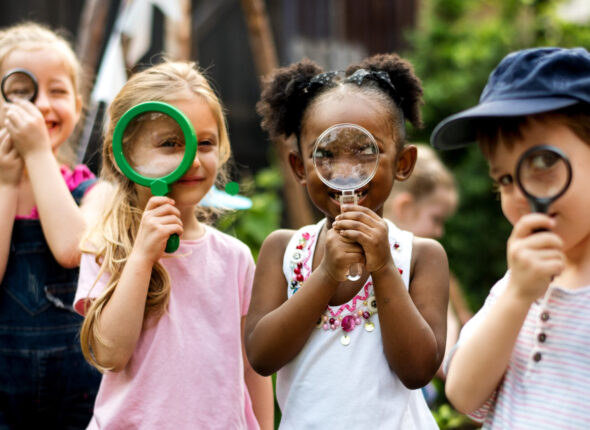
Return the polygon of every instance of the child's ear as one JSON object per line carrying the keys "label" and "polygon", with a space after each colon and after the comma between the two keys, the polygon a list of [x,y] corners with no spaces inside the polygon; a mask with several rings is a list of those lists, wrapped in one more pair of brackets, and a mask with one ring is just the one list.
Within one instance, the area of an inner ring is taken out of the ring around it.
{"label": "child's ear", "polygon": [[413,145],[407,145],[401,149],[398,155],[395,175],[395,179],[399,181],[403,181],[407,179],[411,174],[416,163],[417,157],[417,147]]}
{"label": "child's ear", "polygon": [[299,183],[303,185],[306,183],[306,176],[305,167],[300,153],[292,150],[289,154],[289,163]]}
{"label": "child's ear", "polygon": [[77,94],[75,102],[76,106],[75,108],[76,116],[76,123],[77,123],[81,116],[83,104],[82,96],[78,95]]}

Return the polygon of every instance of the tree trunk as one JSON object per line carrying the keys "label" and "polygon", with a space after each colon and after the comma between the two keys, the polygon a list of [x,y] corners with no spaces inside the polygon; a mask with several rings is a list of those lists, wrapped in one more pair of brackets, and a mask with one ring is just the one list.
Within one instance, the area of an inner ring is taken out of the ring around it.
{"label": "tree trunk", "polygon": [[[262,78],[279,66],[269,21],[263,0],[241,0],[242,7],[246,20],[251,48],[257,73]],[[284,196],[289,225],[290,228],[296,228],[313,223],[314,218],[308,198],[304,188],[298,183],[291,169],[288,161],[289,147],[284,140],[273,142],[277,147],[280,168],[284,184]]]}

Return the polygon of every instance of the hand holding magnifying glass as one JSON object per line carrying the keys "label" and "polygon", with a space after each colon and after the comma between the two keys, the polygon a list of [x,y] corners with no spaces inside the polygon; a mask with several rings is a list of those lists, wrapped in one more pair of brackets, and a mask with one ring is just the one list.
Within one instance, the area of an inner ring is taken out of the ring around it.
{"label": "hand holding magnifying glass", "polygon": [[572,170],[570,162],[564,152],[557,148],[549,145],[538,145],[531,148],[522,154],[518,162],[515,175],[517,184],[528,200],[533,212],[547,213],[550,205],[557,199],[565,193],[571,183],[572,175]]}
{"label": "hand holding magnifying glass", "polygon": [[[114,130],[112,143],[115,161],[121,170],[129,179],[138,184],[150,188],[153,196],[165,196],[169,191],[169,186],[183,176],[193,163],[197,150],[197,136],[189,119],[178,108],[163,102],[151,101],[139,104],[131,108],[121,117]],[[176,251],[179,245],[179,235],[173,234],[167,241],[166,252],[170,253]]]}
{"label": "hand holding magnifying glass", "polygon": [[[327,186],[340,191],[340,204],[351,203],[356,204],[358,199],[356,191],[371,181],[377,169],[379,152],[377,144],[371,133],[362,127],[354,124],[343,123],[335,125],[325,130],[318,138],[315,143],[312,156],[315,168],[320,178]],[[360,280],[363,270],[362,264],[358,263],[351,265],[347,278],[352,281]]]}

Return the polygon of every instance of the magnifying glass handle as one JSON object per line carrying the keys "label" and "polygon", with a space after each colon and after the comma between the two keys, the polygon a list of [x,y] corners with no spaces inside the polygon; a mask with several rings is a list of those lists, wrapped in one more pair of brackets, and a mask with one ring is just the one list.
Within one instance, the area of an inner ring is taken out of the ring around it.
{"label": "magnifying glass handle", "polygon": [[172,234],[168,239],[166,245],[165,252],[168,253],[172,253],[176,251],[178,249],[180,241],[178,234]]}
{"label": "magnifying glass handle", "polygon": [[351,281],[357,281],[361,276],[363,272],[363,264],[361,263],[354,263],[349,267],[349,271],[347,275],[347,279]]}
{"label": "magnifying glass handle", "polygon": [[[351,281],[357,281],[361,276],[363,272],[363,263],[354,263],[349,267],[349,271],[347,275],[347,279]],[[358,200],[358,197],[354,191],[355,190],[344,190],[340,196],[340,201],[341,205],[347,203],[357,204]]]}

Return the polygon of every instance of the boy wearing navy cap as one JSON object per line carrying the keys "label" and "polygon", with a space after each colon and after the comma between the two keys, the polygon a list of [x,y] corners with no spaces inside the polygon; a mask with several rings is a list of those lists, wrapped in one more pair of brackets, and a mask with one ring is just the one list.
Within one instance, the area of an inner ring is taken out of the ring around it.
{"label": "boy wearing navy cap", "polygon": [[[447,118],[436,127],[430,142],[437,149],[452,149],[477,141],[489,164],[491,177],[497,185],[500,194],[502,211],[513,227],[507,246],[508,272],[492,289],[483,307],[464,328],[454,351],[447,363],[446,395],[457,409],[484,423],[483,429],[589,429],[590,423],[590,191],[590,55],[585,49],[537,48],[519,51],[506,56],[491,74],[477,106]],[[570,186],[561,197],[551,204],[547,214],[532,213],[528,201],[515,183],[515,169],[520,156],[528,149],[539,144],[548,144],[561,150],[570,159],[573,174]]]}

